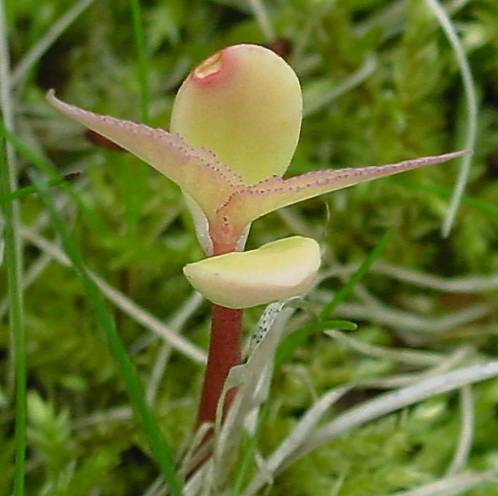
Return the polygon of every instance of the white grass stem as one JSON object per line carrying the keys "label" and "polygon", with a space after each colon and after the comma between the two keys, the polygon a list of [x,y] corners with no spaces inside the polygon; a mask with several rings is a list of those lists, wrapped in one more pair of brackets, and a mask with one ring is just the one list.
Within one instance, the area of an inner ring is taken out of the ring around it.
{"label": "white grass stem", "polygon": [[[401,389],[386,393],[372,400],[367,401],[351,408],[338,416],[334,419],[315,431],[281,466],[279,470],[282,470],[303,456],[324,445],[341,435],[366,423],[407,407],[434,396],[455,390],[471,384],[498,376],[498,359],[462,368],[427,378]],[[266,478],[260,474],[256,474],[242,496],[250,496],[256,493],[265,483]]]}
{"label": "white grass stem", "polygon": [[189,341],[174,332],[157,318],[135,303],[125,295],[110,285],[104,280],[95,274],[92,274],[95,281],[107,298],[119,308],[126,313],[136,321],[169,342],[173,348],[182,353],[197,363],[204,364],[207,360],[205,352]]}
{"label": "white grass stem", "polygon": [[97,411],[85,417],[79,419],[75,419],[73,423],[73,429],[76,430],[86,429],[95,425],[118,422],[123,422],[128,421],[133,418],[133,411],[131,407],[127,405],[125,405],[102,411]]}
{"label": "white grass stem", "polygon": [[352,292],[361,302],[370,307],[382,307],[383,303],[366,288],[364,284],[360,282],[356,284],[352,291]]}
{"label": "white grass stem", "polygon": [[466,493],[471,489],[475,488],[485,483],[497,483],[496,475],[492,473],[478,473],[468,472],[462,474],[450,476],[409,491],[398,492],[390,496],[455,496]]}
{"label": "white grass stem", "polygon": [[[25,271],[22,282],[24,290],[28,288],[38,277],[44,270],[53,258],[49,253],[42,253],[34,263]],[[32,224],[30,228],[32,232],[39,232],[49,224],[50,219],[46,210],[43,210]],[[61,195],[56,198],[55,203],[56,209],[59,211],[67,208],[68,199],[66,195]],[[0,304],[0,321],[3,319],[9,307],[9,303],[7,298],[4,298]],[[81,181],[75,185],[75,189],[79,188]]]}
{"label": "white grass stem", "polygon": [[266,40],[270,42],[275,40],[276,36],[266,8],[262,0],[249,0],[249,3],[260,28]]}
{"label": "white grass stem", "polygon": [[438,353],[397,348],[391,348],[374,345],[361,341],[336,330],[330,330],[324,332],[339,342],[361,353],[371,357],[387,360],[391,360],[418,367],[423,366],[433,366],[439,364],[444,357]]}
{"label": "white grass stem", "polygon": [[279,446],[272,454],[265,464],[265,468],[274,474],[283,463],[293,452],[301,446],[310,435],[320,420],[341,397],[352,389],[349,385],[332,389],[315,402],[293,429],[290,434]]}
{"label": "white grass stem", "polygon": [[[22,285],[24,291],[34,282],[45,269],[52,260],[52,256],[50,254],[44,253],[33,263],[25,273],[23,278]],[[9,303],[7,298],[4,298],[0,304],[0,321],[4,318],[7,312],[9,307]]]}
{"label": "white grass stem", "polygon": [[448,469],[447,474],[448,476],[456,474],[465,469],[470,452],[472,448],[474,432],[474,403],[471,385],[465,385],[460,391],[460,399],[461,431],[458,444],[452,461]]}
{"label": "white grass stem", "polygon": [[[11,93],[11,85],[12,78],[10,64],[10,56],[5,13],[5,1],[0,2],[0,99],[3,121],[6,128],[9,132],[14,132],[14,112],[13,99]],[[15,151],[13,147],[10,143],[6,143],[7,155],[8,160],[6,165],[9,170],[10,189],[13,191],[17,188],[17,167]],[[13,205],[15,219],[17,223],[19,213],[18,210],[18,203],[14,200]]]}
{"label": "white grass stem", "polygon": [[[462,277],[446,278],[439,276],[425,273],[379,260],[375,262],[370,269],[370,273],[381,274],[402,282],[405,282],[414,286],[430,289],[437,291],[457,293],[474,293],[489,292],[498,290],[498,273],[494,273],[489,275],[470,275]],[[337,266],[322,272],[319,276],[319,280],[322,281],[330,277],[338,277],[343,278],[351,274],[356,271],[359,265],[355,263],[342,266]]]}
{"label": "white grass stem", "polygon": [[143,496],[157,496],[161,493],[159,492],[164,489],[163,479],[162,477],[158,477],[149,487],[143,494]]}
{"label": "white grass stem", "polygon": [[317,236],[317,231],[311,227],[309,222],[308,222],[297,213],[295,208],[291,207],[278,209],[277,214],[291,231],[302,236],[315,237]]}
{"label": "white grass stem", "polygon": [[12,73],[11,86],[17,86],[32,67],[79,16],[82,12],[90,6],[96,0],[79,0],[57,21],[51,27],[24,56],[19,62]]}
{"label": "white grass stem", "polygon": [[299,454],[301,456],[327,443],[332,439],[342,434],[373,420],[414,404],[431,397],[457,389],[463,386],[498,376],[498,359],[482,363],[455,370],[426,379],[402,389],[384,394],[379,397],[356,406],[338,416],[333,420],[316,431]]}
{"label": "white grass stem", "polygon": [[389,276],[395,279],[409,283],[416,286],[432,289],[439,291],[461,293],[473,293],[493,291],[498,290],[498,274],[482,275],[470,275],[465,277],[451,278],[446,278],[424,273],[385,262],[381,261],[374,264],[373,271]]}
{"label": "white grass stem", "polygon": [[335,101],[334,100],[352,90],[366,80],[375,70],[377,66],[375,58],[369,57],[360,68],[321,97],[309,103],[305,101],[303,113],[303,117],[307,117]]}
{"label": "white grass stem", "polygon": [[[371,15],[368,19],[359,23],[358,27],[355,28],[355,33],[361,36],[365,36],[366,34],[374,29],[381,29],[383,34],[382,38],[384,42],[402,33],[404,29],[407,6],[407,0],[398,0],[387,3],[385,7],[380,10],[378,14]],[[450,16],[455,14],[472,0],[450,0],[443,7]]]}
{"label": "white grass stem", "polygon": [[[5,127],[9,132],[14,132],[14,116],[13,99],[10,91],[12,78],[10,64],[10,55],[5,13],[5,2],[1,0],[0,7],[0,102],[3,121]],[[18,179],[17,160],[15,151],[13,147],[10,143],[5,143],[7,160],[5,165],[7,169],[10,191],[15,191],[18,186]],[[15,257],[18,262],[15,268],[15,278],[19,287],[22,287],[22,267],[23,263],[22,242],[18,229],[14,228],[12,233],[15,250]],[[20,216],[19,202],[15,199],[12,203],[12,209],[11,222],[13,226],[19,226]],[[22,298],[22,291],[19,296]]]}
{"label": "white grass stem", "polygon": [[[478,105],[476,91],[470,66],[463,47],[460,41],[454,26],[445,10],[441,5],[438,0],[426,0],[427,4],[437,18],[439,23],[445,34],[454,52],[461,76],[464,88],[467,110],[467,124],[465,145],[464,147],[469,150],[474,150],[476,141],[477,131]],[[442,236],[447,237],[450,233],[456,217],[467,182],[472,162],[472,155],[468,154],[461,159],[461,164],[460,169],[447,214],[442,227]]]}
{"label": "white grass stem", "polygon": [[[164,341],[159,351],[157,359],[152,369],[146,392],[146,398],[149,404],[154,404],[159,387],[167,365],[172,349],[171,345],[168,341]],[[204,301],[203,297],[197,292],[193,292],[192,294],[185,302],[168,323],[168,327],[174,332],[178,334],[184,326],[186,322]]]}
{"label": "white grass stem", "polygon": [[334,316],[349,319],[360,319],[384,325],[388,325],[402,332],[413,332],[433,335],[446,332],[457,327],[463,326],[477,320],[486,317],[493,310],[491,305],[480,303],[440,316],[434,316],[426,318],[419,315],[392,308],[385,306],[381,307],[371,306],[355,303],[341,303],[334,312]]}
{"label": "white grass stem", "polygon": [[[292,457],[313,433],[312,429],[318,422],[327,409],[329,409],[335,401],[329,404],[329,408],[321,410],[328,398],[332,399],[339,391],[342,395],[352,389],[376,388],[387,388],[387,389],[407,387],[428,378],[440,375],[454,368],[468,358],[470,348],[463,347],[457,350],[449,356],[439,358],[437,366],[421,372],[417,372],[410,374],[403,374],[376,379],[360,380],[345,386],[334,388],[323,396],[303,417],[287,438],[263,465],[265,470],[270,473],[270,479],[276,474],[283,465],[287,465],[287,461]],[[306,429],[305,435],[301,435],[304,429]],[[290,442],[293,449],[288,449]],[[268,481],[268,474],[264,475]]]}
{"label": "white grass stem", "polygon": [[[169,342],[171,346],[195,362],[201,364],[206,363],[206,356],[205,352],[183,337],[177,334],[155,317],[108,283],[94,272],[89,271],[94,281],[99,287],[108,300],[140,324]],[[22,227],[21,235],[42,250],[48,253],[61,264],[68,266],[69,261],[63,252],[54,244],[28,229]]]}

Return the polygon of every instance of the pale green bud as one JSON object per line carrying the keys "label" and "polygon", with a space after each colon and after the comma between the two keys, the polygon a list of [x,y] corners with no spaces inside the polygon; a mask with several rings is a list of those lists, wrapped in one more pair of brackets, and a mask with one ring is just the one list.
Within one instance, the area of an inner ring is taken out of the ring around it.
{"label": "pale green bud", "polygon": [[175,99],[170,127],[171,131],[179,133],[192,145],[205,147],[213,151],[219,159],[239,174],[246,183],[251,184],[274,175],[283,175],[289,164],[298,141],[302,116],[302,98],[300,84],[292,68],[280,57],[266,48],[256,45],[236,45],[221,50],[197,66],[183,83]]}

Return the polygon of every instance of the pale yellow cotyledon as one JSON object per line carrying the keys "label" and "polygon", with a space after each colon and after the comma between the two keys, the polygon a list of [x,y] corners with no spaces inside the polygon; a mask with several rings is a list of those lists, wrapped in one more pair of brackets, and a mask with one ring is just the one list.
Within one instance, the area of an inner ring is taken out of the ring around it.
{"label": "pale yellow cotyledon", "polygon": [[244,252],[234,252],[202,260],[185,266],[184,273],[194,288],[200,292],[213,303],[230,308],[244,308],[304,294],[311,288],[320,265],[320,247],[314,239],[298,236],[293,236],[268,243],[255,250]]}

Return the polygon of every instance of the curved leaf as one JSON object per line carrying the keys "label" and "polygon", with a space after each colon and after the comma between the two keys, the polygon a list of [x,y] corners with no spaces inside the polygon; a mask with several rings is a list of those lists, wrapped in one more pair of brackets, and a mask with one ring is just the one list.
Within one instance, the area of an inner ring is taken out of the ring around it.
{"label": "curved leaf", "polygon": [[234,252],[202,260],[184,267],[184,273],[192,285],[209,300],[216,304],[230,308],[245,308],[301,295],[311,288],[320,264],[320,247],[314,239],[294,236],[269,243],[255,250],[244,252]]}
{"label": "curved leaf", "polygon": [[222,226],[221,237],[237,239],[240,232],[247,224],[264,215],[283,207],[330,192],[375,179],[392,175],[426,166],[448,161],[468,153],[464,150],[441,155],[425,157],[392,164],[356,168],[332,169],[317,171],[286,179],[275,176],[251,186],[235,191],[218,213],[217,225]]}
{"label": "curved leaf", "polygon": [[233,192],[244,185],[240,176],[218,160],[214,153],[206,149],[190,146],[180,135],[160,129],[87,111],[63,102],[56,97],[53,90],[49,90],[47,97],[48,102],[65,115],[114,142],[146,162],[178,185],[194,199],[209,219],[213,218],[216,210]]}

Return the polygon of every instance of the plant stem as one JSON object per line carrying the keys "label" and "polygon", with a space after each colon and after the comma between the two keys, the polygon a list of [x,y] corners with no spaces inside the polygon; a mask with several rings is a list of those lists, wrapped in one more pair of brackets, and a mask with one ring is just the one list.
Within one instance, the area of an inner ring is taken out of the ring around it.
{"label": "plant stem", "polygon": [[[226,379],[231,368],[241,363],[241,333],[242,309],[232,309],[213,304],[210,341],[207,364],[204,379],[197,419],[198,426],[206,422],[215,424],[217,408]],[[217,235],[212,236],[214,241],[213,254],[215,256],[235,251],[235,243],[221,243],[217,241]],[[237,390],[230,390],[226,396],[223,410],[225,414]]]}
{"label": "plant stem", "polygon": [[[230,369],[241,362],[241,332],[242,310],[227,308],[213,304],[212,311],[212,319],[211,336],[206,370],[197,421],[199,426],[205,422],[215,423],[217,406],[222,393],[224,384]],[[234,397],[235,390],[231,390],[227,395],[224,406],[225,413]]]}

